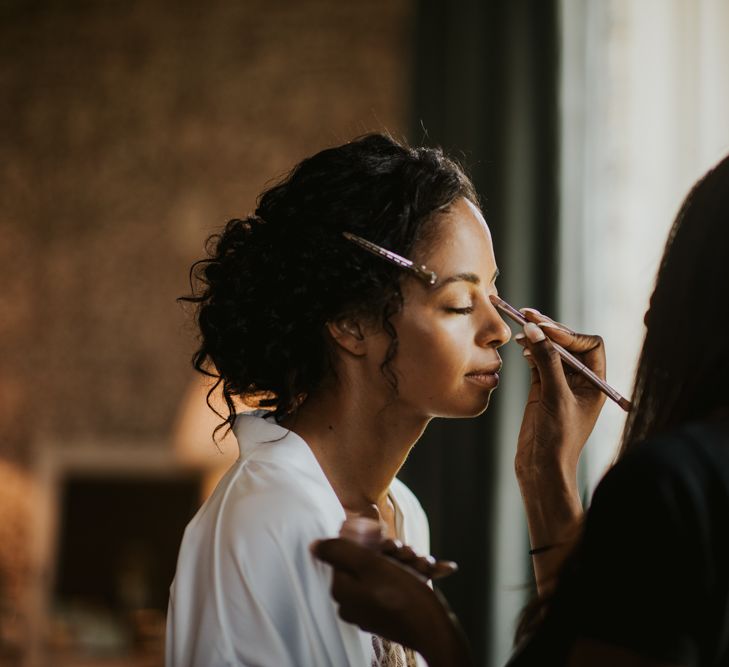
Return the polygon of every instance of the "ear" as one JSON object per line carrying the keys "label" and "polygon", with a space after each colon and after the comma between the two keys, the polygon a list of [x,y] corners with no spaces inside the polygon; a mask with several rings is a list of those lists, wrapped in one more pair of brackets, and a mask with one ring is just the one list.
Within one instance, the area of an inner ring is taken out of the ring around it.
{"label": "ear", "polygon": [[361,323],[351,318],[345,318],[328,322],[327,321],[326,326],[333,340],[343,349],[356,356],[363,356],[366,352],[366,348],[365,335]]}

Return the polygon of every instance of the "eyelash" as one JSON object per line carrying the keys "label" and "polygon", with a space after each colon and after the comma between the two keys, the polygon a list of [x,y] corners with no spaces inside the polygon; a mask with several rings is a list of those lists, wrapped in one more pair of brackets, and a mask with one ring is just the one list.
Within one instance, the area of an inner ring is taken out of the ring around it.
{"label": "eyelash", "polygon": [[469,314],[473,312],[474,308],[473,306],[462,308],[444,308],[447,312],[465,315]]}

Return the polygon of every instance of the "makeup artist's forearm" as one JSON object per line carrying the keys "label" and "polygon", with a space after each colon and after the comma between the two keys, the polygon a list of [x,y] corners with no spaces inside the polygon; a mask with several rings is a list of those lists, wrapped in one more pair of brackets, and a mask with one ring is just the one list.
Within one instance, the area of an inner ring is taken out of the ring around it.
{"label": "makeup artist's forearm", "polygon": [[571,473],[564,474],[560,473],[552,475],[531,475],[519,478],[519,482],[525,509],[530,539],[532,548],[553,547],[532,557],[538,591],[542,594],[553,580],[570,548],[583,514],[583,510],[576,483],[572,481]]}
{"label": "makeup artist's forearm", "polygon": [[[583,510],[577,483],[576,465],[562,466],[555,465],[550,467],[542,466],[538,469],[528,470],[521,469],[517,471],[517,477],[528,521],[531,536],[541,542],[554,543],[554,538],[562,534],[563,530],[570,530],[581,517]],[[532,542],[533,547],[542,546]]]}
{"label": "makeup artist's forearm", "polygon": [[428,633],[427,646],[421,647],[421,654],[425,659],[429,667],[452,667],[456,664],[460,667],[471,667],[473,663],[469,645],[462,631],[455,618],[447,612],[447,622],[442,621],[433,627],[432,631]]}
{"label": "makeup artist's forearm", "polygon": [[[556,578],[559,573],[566,558],[573,546],[574,529],[570,530],[564,523],[559,529],[544,534],[540,532],[535,534],[542,536],[537,538],[530,530],[530,541],[534,548],[549,546],[547,550],[536,553],[531,557],[537,591],[541,595],[549,592],[556,583]],[[577,525],[579,518],[575,517],[569,525],[573,527]]]}

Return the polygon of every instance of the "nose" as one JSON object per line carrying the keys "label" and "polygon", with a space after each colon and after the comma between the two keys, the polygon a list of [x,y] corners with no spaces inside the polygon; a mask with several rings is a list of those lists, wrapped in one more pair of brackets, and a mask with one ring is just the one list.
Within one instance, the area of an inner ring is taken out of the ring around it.
{"label": "nose", "polygon": [[512,333],[510,328],[501,316],[499,312],[488,299],[485,305],[484,315],[476,337],[476,343],[482,347],[492,347],[497,348],[505,344],[510,340]]}

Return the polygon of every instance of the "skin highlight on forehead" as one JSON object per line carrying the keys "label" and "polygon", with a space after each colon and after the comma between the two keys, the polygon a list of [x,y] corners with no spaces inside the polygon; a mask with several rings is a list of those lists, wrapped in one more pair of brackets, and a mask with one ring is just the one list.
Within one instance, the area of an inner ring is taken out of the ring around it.
{"label": "skin highlight on forehead", "polygon": [[421,246],[422,252],[416,250],[414,261],[425,266],[437,274],[439,280],[429,290],[431,294],[437,293],[440,289],[454,283],[463,282],[477,286],[483,284],[492,285],[499,273],[495,261],[490,230],[479,208],[466,198],[459,198],[433,223],[433,227],[428,243]]}
{"label": "skin highlight on forehead", "polygon": [[491,241],[491,235],[490,230],[481,211],[474,203],[467,199],[463,199],[467,207],[471,209],[471,211],[474,216],[479,222]]}
{"label": "skin highlight on forehead", "polygon": [[445,208],[433,214],[433,216],[424,226],[421,237],[417,239],[410,259],[420,264],[427,264],[427,260],[441,247],[443,243],[447,243],[449,228],[464,216],[472,216],[478,220],[490,240],[491,236],[487,225],[478,207],[464,196],[453,201]]}

